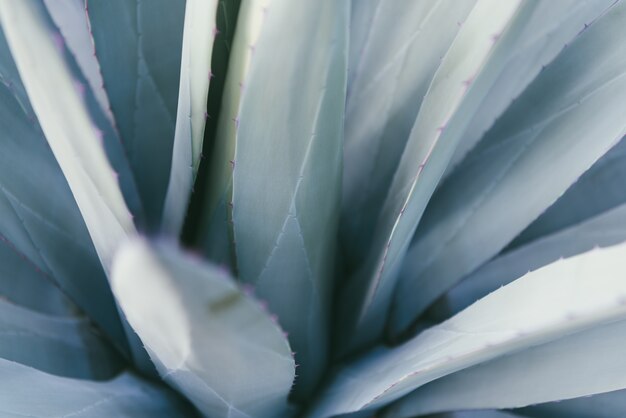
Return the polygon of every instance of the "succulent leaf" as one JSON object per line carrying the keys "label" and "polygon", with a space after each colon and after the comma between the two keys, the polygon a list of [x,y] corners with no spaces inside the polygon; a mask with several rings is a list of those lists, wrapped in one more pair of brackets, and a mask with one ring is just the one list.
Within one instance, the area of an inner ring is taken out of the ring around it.
{"label": "succulent leaf", "polygon": [[113,269],[112,288],[128,320],[141,339],[163,379],[181,392],[207,417],[227,416],[232,417],[282,416],[287,407],[287,399],[295,374],[295,365],[289,345],[281,330],[260,304],[236,285],[226,272],[184,255],[173,247],[162,244],[151,245],[142,238],[125,243],[117,256]]}

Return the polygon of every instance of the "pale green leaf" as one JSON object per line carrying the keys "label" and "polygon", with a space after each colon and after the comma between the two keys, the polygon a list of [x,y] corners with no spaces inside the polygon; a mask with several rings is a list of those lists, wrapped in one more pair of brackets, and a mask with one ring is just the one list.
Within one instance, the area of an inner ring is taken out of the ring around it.
{"label": "pale green leaf", "polygon": [[218,0],[187,0],[185,8],[185,18],[181,64],[179,93],[170,177],[165,201],[162,225],[164,230],[175,236],[180,234],[187,209],[189,199],[200,163],[207,112],[207,101],[211,76],[211,62],[214,38],[217,30],[215,23]]}
{"label": "pale green leaf", "polygon": [[268,416],[280,417],[287,406],[287,397],[294,378],[295,365],[288,342],[272,319],[255,300],[247,296],[223,270],[219,270],[164,244],[152,246],[142,239],[136,239],[123,246],[114,263],[112,284],[113,290],[128,320],[141,339],[163,379],[184,394],[207,417],[246,418]]}
{"label": "pale green leaf", "polygon": [[392,332],[396,334],[406,329],[424,309],[462,278],[502,250],[510,241],[535,219],[626,133],[626,43],[614,41],[626,35],[626,3],[617,3],[600,19],[581,33],[511,106],[464,162],[447,180],[434,196],[416,234],[416,239],[406,257],[398,287],[390,324]]}
{"label": "pale green leaf", "polygon": [[264,26],[254,50],[247,79],[243,87],[239,114],[235,122],[236,140],[233,176],[233,224],[238,274],[241,280],[254,285],[256,294],[267,301],[271,311],[277,314],[287,332],[300,366],[294,396],[303,398],[314,390],[322,375],[327,361],[329,325],[340,198],[343,124],[347,67],[347,40],[349,4],[347,0],[326,0],[314,2],[296,3],[290,0],[273,0],[266,12]]}

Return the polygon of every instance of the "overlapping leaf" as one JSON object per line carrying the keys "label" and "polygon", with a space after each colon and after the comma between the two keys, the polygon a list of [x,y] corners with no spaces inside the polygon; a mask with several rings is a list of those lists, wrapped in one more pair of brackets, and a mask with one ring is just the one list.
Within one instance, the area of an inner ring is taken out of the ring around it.
{"label": "overlapping leaf", "polygon": [[126,316],[144,344],[163,379],[187,396],[206,417],[242,417],[283,416],[287,406],[287,399],[295,374],[295,365],[288,342],[272,319],[255,300],[245,295],[225,272],[182,254],[176,249],[163,245],[151,246],[143,240],[135,240],[125,245],[117,256],[113,270],[113,289]]}
{"label": "overlapping leaf", "polygon": [[[626,130],[626,44],[619,44],[612,48],[604,48],[611,40],[626,35],[626,6],[619,2],[594,24],[583,31],[510,107],[467,159],[442,186],[433,198],[416,234],[416,239],[407,255],[397,291],[390,324],[393,334],[405,330],[426,307],[464,276],[495,255],[560,196],[583,173],[621,138]],[[507,208],[506,216],[499,215],[503,207]]]}

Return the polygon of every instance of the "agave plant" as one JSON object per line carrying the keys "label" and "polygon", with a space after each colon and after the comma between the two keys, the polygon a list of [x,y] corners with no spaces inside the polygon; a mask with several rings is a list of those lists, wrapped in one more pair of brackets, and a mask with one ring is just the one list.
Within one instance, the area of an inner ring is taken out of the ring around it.
{"label": "agave plant", "polygon": [[0,400],[1,417],[69,417],[406,418],[442,413],[452,417],[626,417],[626,258],[626,138],[626,75],[626,1],[607,0],[0,0]]}

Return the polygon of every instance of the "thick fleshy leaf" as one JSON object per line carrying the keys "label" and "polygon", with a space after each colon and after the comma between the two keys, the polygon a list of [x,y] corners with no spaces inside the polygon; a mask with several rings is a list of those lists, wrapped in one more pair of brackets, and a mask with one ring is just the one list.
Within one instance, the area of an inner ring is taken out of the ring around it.
{"label": "thick fleshy leaf", "polygon": [[68,417],[108,418],[112,417],[129,418],[155,418],[194,417],[195,413],[191,407],[169,390],[156,384],[142,379],[130,373],[125,373],[109,381],[96,382],[56,376],[0,358],[0,415],[7,417],[32,417],[45,418]]}
{"label": "thick fleshy leaf", "polygon": [[626,410],[626,391],[622,390],[585,397],[562,401],[543,404],[521,409],[519,412],[531,418],[619,418],[623,417]]}
{"label": "thick fleshy leaf", "polygon": [[199,241],[207,257],[215,262],[236,268],[232,226],[232,187],[232,177],[237,133],[236,124],[239,118],[243,87],[248,84],[248,77],[254,49],[265,21],[265,14],[272,0],[250,0],[241,4],[237,18],[237,25],[229,58],[228,71],[225,81],[219,112],[215,138],[207,175],[204,208],[200,228],[202,232]]}
{"label": "thick fleshy leaf", "polygon": [[111,378],[121,370],[121,359],[111,346],[102,339],[86,318],[49,316],[13,304],[4,300],[0,300],[0,358],[18,362],[52,374],[83,379],[97,380]]}
{"label": "thick fleshy leaf", "polygon": [[[449,320],[425,331],[407,342],[394,348],[379,347],[337,371],[308,417],[330,417],[338,414],[379,407],[399,398],[432,381],[475,365],[487,362],[501,356],[522,351],[531,347],[552,342],[571,334],[588,330],[592,332],[597,327],[626,318],[626,282],[622,279],[626,273],[626,244],[599,249],[568,259],[562,260],[530,273],[484,298]],[[614,384],[613,375],[609,373],[590,384]],[[570,379],[571,385],[562,385],[564,391],[574,388],[579,379]],[[609,346],[614,349],[622,345]]]}
{"label": "thick fleshy leaf", "polygon": [[450,375],[422,387],[390,407],[383,418],[409,418],[435,412],[465,409],[516,408],[534,404],[586,396],[626,388],[626,360],[623,354],[623,348],[626,341],[626,321],[622,320],[574,334],[550,343],[530,348]]}
{"label": "thick fleshy leaf", "polygon": [[200,163],[207,112],[207,101],[211,76],[211,63],[214,37],[217,32],[216,15],[218,0],[186,0],[185,17],[180,76],[180,83],[171,169],[165,203],[162,224],[164,230],[177,237],[181,232],[193,185]]}
{"label": "thick fleshy leaf", "polygon": [[325,368],[328,346],[328,329],[333,279],[341,180],[343,113],[345,102],[349,5],[348,0],[325,0],[314,2],[294,2],[290,0],[274,0],[267,10],[265,26],[256,45],[247,82],[243,88],[239,117],[236,123],[236,145],[233,175],[233,224],[238,274],[241,280],[254,285],[256,294],[267,302],[271,311],[278,315],[301,365],[295,390],[295,397],[303,398],[314,390]]}
{"label": "thick fleshy leaf", "polygon": [[468,126],[446,171],[449,174],[479,141],[494,122],[523,91],[546,65],[556,57],[563,47],[573,40],[583,30],[615,3],[615,0],[567,0],[563,1],[539,1],[531,23],[534,28],[512,52],[506,67],[497,78],[481,104],[479,110]]}
{"label": "thick fleshy leaf", "polygon": [[105,89],[108,94],[119,132],[129,159],[146,212],[148,226],[154,228],[160,224],[170,172],[175,129],[180,74],[185,0],[119,0],[93,1],[85,0],[88,7],[88,16],[95,43],[95,51],[101,66]]}
{"label": "thick fleshy leaf", "polygon": [[[357,37],[351,51],[353,79],[349,85],[346,114],[342,211],[342,244],[351,266],[357,266],[365,259],[378,217],[420,107],[437,69],[476,1],[472,0],[419,0],[406,3],[393,0],[353,1],[356,22],[352,22],[351,27]],[[353,48],[361,49],[357,58],[352,56],[355,52]]]}
{"label": "thick fleshy leaf", "polygon": [[66,48],[67,54],[67,62],[71,69],[75,84],[80,91],[92,117],[92,121],[98,130],[101,137],[109,160],[118,177],[120,188],[127,204],[139,224],[143,225],[145,216],[138,190],[125,150],[122,144],[110,106],[107,94],[105,90],[99,64],[95,55],[94,44],[87,16],[85,0],[71,0],[59,2],[54,0],[44,0],[45,6],[54,24],[59,31],[55,41]]}
{"label": "thick fleshy leaf", "polygon": [[422,109],[416,120],[381,211],[369,253],[364,262],[355,272],[342,290],[337,332],[341,352],[371,344],[382,334],[401,262],[426,205],[455,148],[464,127],[469,121],[477,105],[491,84],[494,74],[498,74],[508,53],[527,17],[528,7],[519,9],[520,1],[479,0],[472,10],[442,62],[422,103]]}
{"label": "thick fleshy leaf", "polygon": [[465,278],[443,296],[427,311],[427,315],[430,320],[441,321],[450,317],[490,293],[531,271],[564,257],[570,257],[590,250],[599,246],[603,247],[617,244],[626,241],[626,205],[621,205],[615,208],[581,223],[533,241],[499,256],[490,261]]}
{"label": "thick fleshy leaf", "polygon": [[[121,347],[126,347],[125,339],[105,275],[71,191],[45,139],[21,81],[3,34],[0,34],[0,130],[0,233],[2,285],[0,292],[11,300],[33,309],[40,309],[47,312],[58,313],[67,309],[67,301],[53,286],[58,287],[85,312]],[[47,65],[40,62],[39,68]]]}
{"label": "thick fleshy leaf", "polygon": [[[105,150],[83,98],[73,82],[72,73],[62,45],[55,44],[55,32],[41,0],[15,2],[2,0],[0,4],[0,19],[9,45],[32,105],[54,155],[61,168],[79,208],[105,272],[109,274],[113,255],[123,240],[136,233],[132,217],[122,195],[116,175],[108,161]],[[123,322],[134,360],[141,369],[148,372],[153,369],[135,334]],[[61,252],[65,251],[57,242],[46,242],[47,246]]]}
{"label": "thick fleshy leaf", "polygon": [[84,0],[71,0],[59,2],[54,0],[44,0],[44,3],[54,22],[59,29],[64,39],[67,43],[67,47],[74,56],[80,69],[85,76],[90,88],[94,93],[97,103],[105,113],[110,123],[114,125],[115,123],[110,107],[110,103],[104,87],[99,63],[95,57],[93,41],[90,30]]}
{"label": "thick fleshy leaf", "polygon": [[245,294],[224,271],[184,255],[177,250],[164,244],[153,246],[138,238],[126,244],[119,253],[114,264],[112,287],[129,321],[140,337],[163,379],[189,398],[205,416],[215,418],[224,417],[237,418],[281,416],[287,406],[287,398],[295,373],[295,365],[288,342],[278,326],[256,301]]}
{"label": "thick fleshy leaf", "polygon": [[557,232],[570,227],[622,204],[626,203],[626,136],[593,166],[574,184],[549,208],[537,219],[531,224],[509,245],[505,251],[522,246],[534,240]]}
{"label": "thick fleshy leaf", "polygon": [[[498,121],[464,163],[451,175],[434,196],[416,234],[416,239],[406,257],[393,306],[390,327],[393,335],[405,330],[423,310],[466,275],[498,253],[518,234],[535,219],[623,136],[626,130],[626,43],[615,41],[626,36],[626,3],[621,2],[612,7],[602,18],[590,26],[549,65]],[[503,206],[507,208],[506,216],[501,216]]]}

